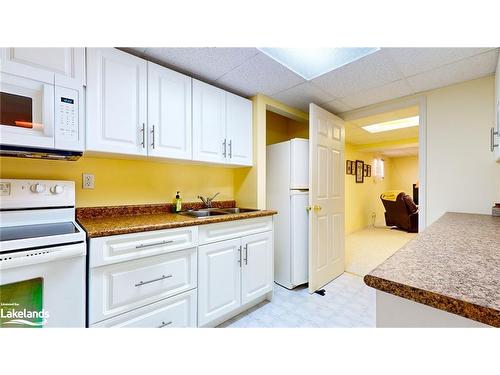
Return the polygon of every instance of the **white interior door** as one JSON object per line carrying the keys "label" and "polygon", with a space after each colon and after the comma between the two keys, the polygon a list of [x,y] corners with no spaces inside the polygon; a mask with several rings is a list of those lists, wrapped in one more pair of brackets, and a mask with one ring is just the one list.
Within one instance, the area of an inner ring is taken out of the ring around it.
{"label": "white interior door", "polygon": [[344,176],[343,172],[344,158],[344,121],[314,104],[310,104],[309,119],[310,149],[310,162],[309,175],[310,187],[309,202],[311,209],[309,218],[309,292],[313,293],[344,272],[344,227],[345,223],[344,188]]}

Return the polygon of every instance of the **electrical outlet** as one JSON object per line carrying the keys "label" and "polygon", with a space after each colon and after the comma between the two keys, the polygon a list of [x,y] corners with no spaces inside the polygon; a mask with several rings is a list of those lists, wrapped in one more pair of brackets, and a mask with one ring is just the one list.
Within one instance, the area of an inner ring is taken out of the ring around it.
{"label": "electrical outlet", "polygon": [[82,185],[83,189],[94,189],[94,175],[92,174],[83,174],[82,177]]}

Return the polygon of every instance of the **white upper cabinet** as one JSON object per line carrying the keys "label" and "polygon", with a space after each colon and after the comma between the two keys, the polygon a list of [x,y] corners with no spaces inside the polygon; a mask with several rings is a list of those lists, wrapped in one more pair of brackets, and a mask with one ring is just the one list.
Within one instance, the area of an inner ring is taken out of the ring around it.
{"label": "white upper cabinet", "polygon": [[220,163],[225,163],[227,155],[227,143],[225,139],[225,91],[197,80],[193,79],[193,160]]}
{"label": "white upper cabinet", "polygon": [[252,166],[252,102],[248,100],[197,80],[193,80],[193,160],[200,161],[247,166]]}
{"label": "white upper cabinet", "polygon": [[191,78],[156,64],[148,62],[148,155],[153,156],[190,160],[192,156],[191,90]]}
{"label": "white upper cabinet", "polygon": [[87,118],[86,147],[88,151],[94,151],[133,155],[147,155],[147,61],[113,48],[88,48],[87,53]]}
{"label": "white upper cabinet", "polygon": [[499,146],[495,147],[494,146],[496,158],[496,162],[500,163],[500,56],[499,56],[497,64],[495,79],[495,123],[497,135],[493,139],[494,144],[499,144]]}
{"label": "white upper cabinet", "polygon": [[11,48],[0,48],[0,62],[1,70],[5,72],[48,83],[55,84],[66,87],[80,89],[85,83],[85,52],[84,48],[27,48],[11,47]]}
{"label": "white upper cabinet", "polygon": [[238,165],[248,166],[252,166],[252,103],[251,101],[228,92],[226,92],[226,122],[227,162]]}

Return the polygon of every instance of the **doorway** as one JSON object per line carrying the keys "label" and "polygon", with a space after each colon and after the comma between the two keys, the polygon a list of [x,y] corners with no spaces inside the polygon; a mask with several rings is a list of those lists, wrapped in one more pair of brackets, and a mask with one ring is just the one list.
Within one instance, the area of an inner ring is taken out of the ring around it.
{"label": "doorway", "polygon": [[[360,113],[346,121],[346,179],[345,183],[346,197],[346,271],[363,277],[396,252],[422,230],[425,222],[425,191],[422,192],[422,181],[425,187],[425,156],[422,152],[425,140],[422,136],[425,132],[425,108],[419,100],[396,107],[390,106]],[[364,170],[361,179],[357,170],[362,163]]]}

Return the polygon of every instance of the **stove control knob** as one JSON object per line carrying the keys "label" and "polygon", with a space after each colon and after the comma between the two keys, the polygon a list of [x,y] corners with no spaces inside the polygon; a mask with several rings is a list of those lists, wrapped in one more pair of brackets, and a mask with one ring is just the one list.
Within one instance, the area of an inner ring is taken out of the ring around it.
{"label": "stove control knob", "polygon": [[45,185],[43,185],[38,183],[31,186],[31,188],[32,192],[37,193],[43,193],[45,190]]}
{"label": "stove control knob", "polygon": [[59,194],[63,193],[64,189],[64,187],[60,185],[54,185],[52,189],[51,190],[53,194]]}

